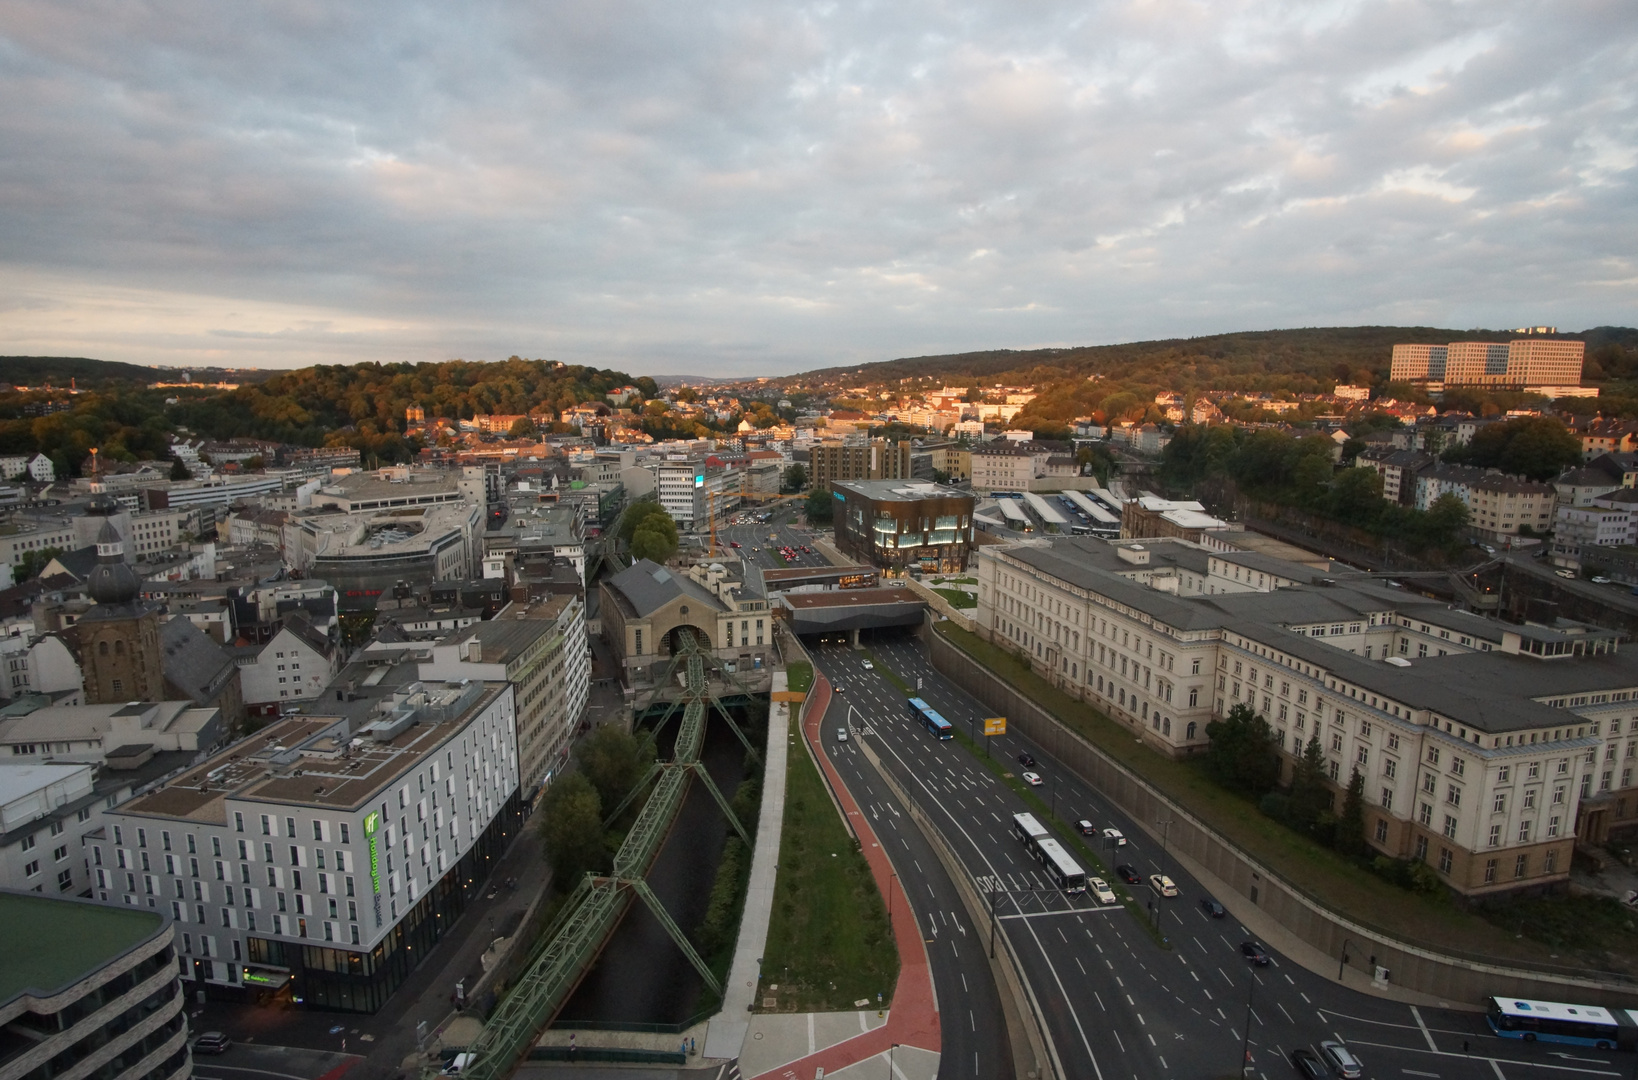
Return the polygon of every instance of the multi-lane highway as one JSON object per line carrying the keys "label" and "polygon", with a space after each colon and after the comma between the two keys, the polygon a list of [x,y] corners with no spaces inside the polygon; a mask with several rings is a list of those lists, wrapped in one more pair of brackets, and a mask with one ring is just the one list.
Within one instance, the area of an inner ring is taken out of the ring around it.
{"label": "multi-lane highway", "polygon": [[[1234,1076],[1248,1050],[1251,1075],[1267,1080],[1292,1075],[1289,1052],[1331,1039],[1347,1043],[1373,1077],[1504,1078],[1626,1077],[1634,1070],[1634,1055],[1498,1039],[1476,1013],[1405,1005],[1349,990],[1270,951],[1267,967],[1252,967],[1240,952],[1250,935],[1233,917],[1214,918],[1200,906],[1207,893],[1147,833],[1037,747],[1013,735],[992,739],[991,753],[1021,774],[1017,754],[1030,753],[1045,784],[1036,791],[1064,819],[1120,829],[1130,842],[1087,870],[1114,882],[1113,865],[1127,863],[1142,876],[1167,873],[1182,890],[1179,898],[1160,898],[1145,885],[1125,886],[1137,901],[1137,916],[1123,906],[1101,907],[1088,897],[1067,898],[1050,885],[1011,831],[1012,815],[1030,807],[957,740],[937,741],[909,717],[904,694],[882,669],[888,668],[960,729],[982,731],[983,707],[935,672],[915,639],[881,635],[862,652],[840,645],[819,645],[813,653],[820,670],[841,692],[834,695],[824,720],[823,745],[864,811],[876,819],[902,877],[929,897],[924,920],[933,956],[947,952],[955,974],[934,964],[947,1038],[974,973],[983,969],[989,926],[971,926],[953,892],[930,881],[930,856],[859,749],[864,740],[940,831],[974,881],[997,892],[1000,931],[1010,939],[1035,1006],[1045,1019],[1059,1076],[1102,1079]],[[991,1075],[950,1060],[948,1076]],[[1153,906],[1164,945],[1141,923]],[[854,733],[844,743],[835,734],[844,725]]]}

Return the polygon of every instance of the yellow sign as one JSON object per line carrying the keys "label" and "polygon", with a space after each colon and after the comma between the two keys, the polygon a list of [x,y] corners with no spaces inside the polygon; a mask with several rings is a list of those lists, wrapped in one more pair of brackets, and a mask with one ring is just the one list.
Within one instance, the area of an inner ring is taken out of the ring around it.
{"label": "yellow sign", "polygon": [[805,700],[805,693],[794,691],[779,691],[771,693],[771,700],[776,703],[780,702],[799,703]]}
{"label": "yellow sign", "polygon": [[984,735],[989,736],[1005,735],[1007,731],[1007,721],[1005,717],[993,717],[984,719]]}

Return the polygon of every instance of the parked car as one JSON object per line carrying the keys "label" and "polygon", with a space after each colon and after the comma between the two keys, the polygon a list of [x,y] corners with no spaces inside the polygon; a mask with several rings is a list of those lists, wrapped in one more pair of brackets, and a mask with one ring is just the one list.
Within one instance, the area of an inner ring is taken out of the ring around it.
{"label": "parked car", "polygon": [[1094,836],[1098,833],[1095,826],[1090,820],[1082,819],[1076,822],[1077,829],[1082,835],[1089,836]]}
{"label": "parked car", "polygon": [[1176,897],[1180,894],[1178,888],[1169,876],[1162,874],[1155,874],[1150,876],[1149,881],[1152,889],[1163,897]]}
{"label": "parked car", "polygon": [[1017,759],[1019,763],[1028,768],[1033,768],[1037,765],[1037,761],[1028,751],[1017,754]]}
{"label": "parked car", "polygon": [[1573,579],[1577,576],[1574,571],[1567,569],[1560,569],[1555,571],[1556,575],[1562,578]]}
{"label": "parked car", "polygon": [[1115,847],[1126,846],[1127,841],[1123,834],[1119,829],[1113,828],[1105,828],[1102,832],[1104,839],[1109,842]]}
{"label": "parked car", "polygon": [[1291,1052],[1290,1058],[1292,1066],[1298,1074],[1306,1080],[1328,1080],[1328,1073],[1317,1056],[1306,1048],[1297,1048]]}
{"label": "parked car", "polygon": [[1033,787],[1041,786],[1044,782],[1042,778],[1039,774],[1028,771],[1022,772],[1022,779],[1029,785]]}
{"label": "parked car", "polygon": [[1092,877],[1088,879],[1088,889],[1099,903],[1107,905],[1117,903],[1117,898],[1114,892],[1102,878]]}
{"label": "parked car", "polygon": [[1209,917],[1219,919],[1226,917],[1226,911],[1222,905],[1209,897],[1204,897],[1201,901],[1201,906],[1203,910]]}
{"label": "parked car", "polygon": [[1121,864],[1116,867],[1116,873],[1125,884],[1132,885],[1141,884],[1143,879],[1141,875],[1137,873],[1135,869],[1129,865],[1125,864]]}
{"label": "parked car", "polygon": [[1338,1041],[1328,1040],[1320,1043],[1320,1055],[1329,1065],[1336,1076],[1350,1080],[1364,1076],[1362,1064],[1345,1045]]}
{"label": "parked car", "polygon": [[1271,961],[1265,949],[1259,944],[1253,941],[1245,941],[1240,947],[1242,954],[1253,966],[1269,966]]}
{"label": "parked car", "polygon": [[193,1048],[194,1054],[218,1054],[225,1053],[232,1045],[231,1041],[224,1033],[216,1031],[211,1031],[200,1034],[194,1041]]}
{"label": "parked car", "polygon": [[1612,579],[1606,576],[1598,575],[1591,579],[1593,583],[1602,584],[1608,584],[1612,582]]}

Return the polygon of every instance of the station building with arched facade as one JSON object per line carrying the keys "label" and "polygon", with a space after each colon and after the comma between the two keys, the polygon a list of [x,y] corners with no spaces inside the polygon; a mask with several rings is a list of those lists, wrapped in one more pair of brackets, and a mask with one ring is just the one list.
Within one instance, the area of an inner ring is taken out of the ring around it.
{"label": "station building with arched facade", "polygon": [[766,670],[773,647],[772,615],[766,596],[734,570],[719,562],[698,564],[685,570],[674,570],[645,559],[601,583],[601,631],[620,664],[622,681],[627,687],[652,682],[677,650],[679,631],[685,628],[695,634],[715,657],[741,672]]}

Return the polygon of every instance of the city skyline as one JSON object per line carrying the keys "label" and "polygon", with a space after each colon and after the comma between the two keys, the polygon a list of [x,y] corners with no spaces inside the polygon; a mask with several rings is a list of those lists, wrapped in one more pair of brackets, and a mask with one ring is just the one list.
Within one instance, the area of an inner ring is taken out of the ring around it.
{"label": "city skyline", "polygon": [[1241,330],[1324,325],[1592,326],[1633,322],[1632,22],[1615,2],[1548,8],[1528,4],[1170,7],[756,8],[730,0],[700,10],[502,7],[458,20],[440,9],[266,9],[245,15],[88,12],[26,2],[9,5],[0,88],[21,107],[1,118],[0,351],[180,366],[297,367],[315,363],[535,356],[644,373],[772,376],[836,365],[969,350],[1102,344]]}

